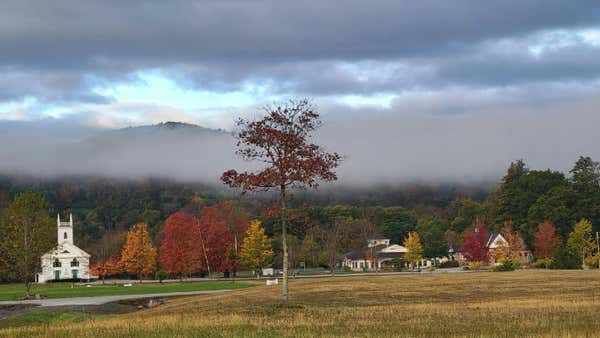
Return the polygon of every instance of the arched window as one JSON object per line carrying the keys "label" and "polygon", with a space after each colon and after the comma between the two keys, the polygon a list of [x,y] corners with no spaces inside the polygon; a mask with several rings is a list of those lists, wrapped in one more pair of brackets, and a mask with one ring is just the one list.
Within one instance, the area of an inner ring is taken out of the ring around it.
{"label": "arched window", "polygon": [[57,259],[55,259],[53,263],[53,267],[58,268],[60,268],[62,266],[61,262]]}
{"label": "arched window", "polygon": [[64,237],[63,235],[64,239],[66,239],[68,238],[67,232],[64,232]]}
{"label": "arched window", "polygon": [[75,257],[71,262],[71,267],[78,267],[79,265],[79,263],[77,259]]}

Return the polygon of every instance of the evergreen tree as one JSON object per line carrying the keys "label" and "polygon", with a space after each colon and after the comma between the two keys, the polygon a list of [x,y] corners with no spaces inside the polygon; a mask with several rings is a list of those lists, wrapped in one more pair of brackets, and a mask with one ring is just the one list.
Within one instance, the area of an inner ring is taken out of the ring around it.
{"label": "evergreen tree", "polygon": [[423,246],[423,253],[424,257],[431,258],[442,257],[448,255],[448,242],[445,237],[445,226],[438,218],[433,218],[429,219],[422,219],[418,222],[416,231],[418,232],[421,237]]}
{"label": "evergreen tree", "polygon": [[589,220],[597,226],[600,226],[600,163],[594,161],[589,157],[580,157],[570,172],[572,176],[570,180],[576,195],[575,212],[578,219],[585,218]]}

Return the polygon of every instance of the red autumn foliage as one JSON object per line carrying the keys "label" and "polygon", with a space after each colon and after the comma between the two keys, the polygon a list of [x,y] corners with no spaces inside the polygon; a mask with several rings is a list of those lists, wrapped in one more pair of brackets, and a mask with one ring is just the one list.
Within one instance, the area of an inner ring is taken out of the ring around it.
{"label": "red autumn foliage", "polygon": [[114,255],[109,258],[105,260],[98,261],[94,263],[90,266],[90,271],[91,275],[100,277],[103,281],[107,277],[115,275],[121,273],[122,271],[120,264],[120,258],[116,255]]}
{"label": "red autumn foliage", "polygon": [[336,153],[328,153],[323,151],[321,147],[310,142],[310,134],[321,125],[319,115],[308,100],[292,101],[287,105],[278,107],[266,108],[267,115],[263,119],[252,121],[241,119],[236,122],[240,130],[236,136],[238,140],[238,149],[237,154],[246,160],[257,160],[267,164],[263,170],[255,173],[245,172],[239,173],[235,170],[230,170],[222,174],[222,181],[232,187],[238,187],[244,190],[252,190],[275,187],[284,188],[291,185],[299,185],[313,187],[318,186],[319,180],[330,181],[338,179],[336,175],[332,170],[341,162],[341,156]]}
{"label": "red autumn foliage", "polygon": [[198,239],[200,236],[200,230],[196,219],[190,214],[183,212],[176,212],[167,218],[163,231],[164,236],[160,248],[160,262],[161,266],[165,271],[182,276],[188,276],[192,273],[200,270],[202,259],[202,253],[201,246],[198,245]]}
{"label": "red autumn foliage", "polygon": [[[229,251],[233,241],[231,234],[225,221],[218,217],[218,208],[214,206],[202,208],[201,216],[199,221],[201,244],[203,258],[202,265],[207,271],[232,271],[232,267],[230,263],[229,255]],[[206,266],[206,261],[208,261],[209,267]]]}
{"label": "red autumn foliage", "polygon": [[238,269],[238,264],[242,241],[250,223],[250,214],[241,206],[239,202],[229,201],[225,201],[214,205],[217,217],[221,220],[224,221],[230,234],[231,241],[227,250],[227,261],[228,259],[227,271],[231,271],[235,273]]}
{"label": "red autumn foliage", "polygon": [[534,235],[534,254],[537,259],[541,259],[550,258],[554,255],[557,249],[561,244],[562,241],[559,235],[556,234],[555,227],[551,221],[544,221],[538,228],[538,229]]}
{"label": "red autumn foliage", "polygon": [[478,223],[475,228],[475,230],[470,232],[465,235],[465,241],[463,245],[461,250],[463,255],[467,261],[472,262],[480,262],[478,261],[487,262],[488,260],[488,250],[487,243],[489,236],[484,224],[482,223]]}

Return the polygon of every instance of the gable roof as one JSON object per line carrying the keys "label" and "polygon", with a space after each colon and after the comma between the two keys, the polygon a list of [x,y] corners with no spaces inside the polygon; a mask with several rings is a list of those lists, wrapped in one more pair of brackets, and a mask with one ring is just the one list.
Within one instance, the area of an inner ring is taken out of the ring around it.
{"label": "gable roof", "polygon": [[49,257],[47,256],[56,257],[85,257],[89,258],[91,255],[81,249],[73,244],[67,243],[66,242],[59,245],[52,250],[43,255],[42,257]]}
{"label": "gable roof", "polygon": [[502,242],[505,246],[506,245],[508,244],[507,240],[499,233],[492,233],[490,236],[486,245],[489,249],[493,249],[497,248]]}

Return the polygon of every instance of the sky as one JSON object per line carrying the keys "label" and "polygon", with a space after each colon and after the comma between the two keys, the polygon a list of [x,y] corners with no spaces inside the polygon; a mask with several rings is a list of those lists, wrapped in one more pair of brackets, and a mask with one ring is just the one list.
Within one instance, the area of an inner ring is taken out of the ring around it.
{"label": "sky", "polygon": [[[493,1],[399,1],[182,1],[54,1],[4,0],[0,14],[0,130],[29,138],[33,145],[0,158],[0,162],[30,163],[15,155],[34,156],[35,141],[45,144],[61,136],[74,140],[88,136],[92,131],[175,121],[195,123],[207,127],[231,130],[236,116],[254,117],[263,105],[294,97],[311,97],[326,122],[320,136],[327,147],[347,154],[347,177],[377,176],[382,179],[445,177],[455,179],[494,177],[502,173],[510,161],[523,158],[534,167],[567,170],[580,155],[600,156],[598,132],[600,91],[600,3],[596,1]],[[0,145],[25,142],[13,137]]]}

